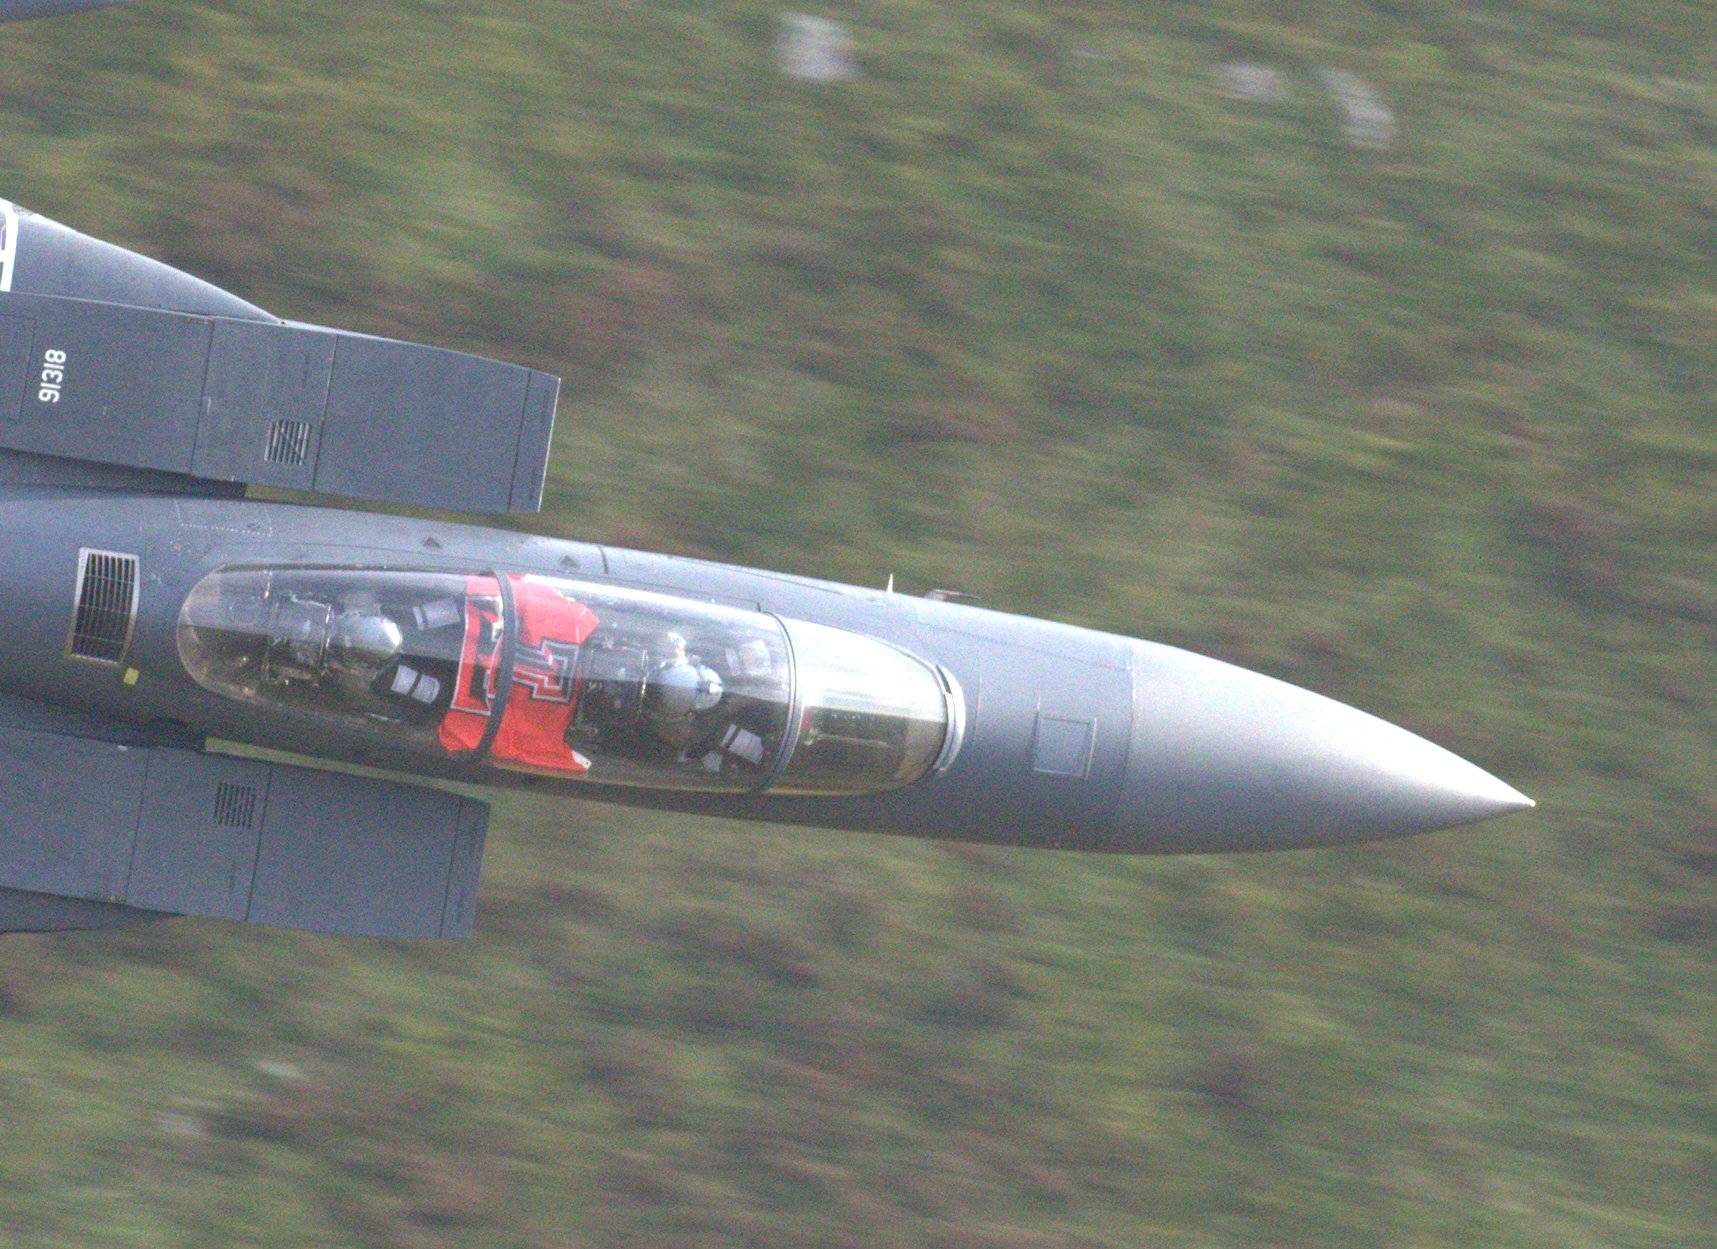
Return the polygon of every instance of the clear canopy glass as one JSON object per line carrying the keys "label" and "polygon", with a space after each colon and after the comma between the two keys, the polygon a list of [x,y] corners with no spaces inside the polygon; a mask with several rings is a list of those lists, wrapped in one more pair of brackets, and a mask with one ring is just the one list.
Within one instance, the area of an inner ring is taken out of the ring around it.
{"label": "clear canopy glass", "polygon": [[515,772],[662,789],[848,795],[908,785],[930,771],[949,732],[949,694],[930,667],[905,652],[862,635],[676,595],[533,575],[476,575],[339,568],[246,568],[212,572],[192,591],[181,613],[177,644],[188,673],[203,687],[245,702],[283,707],[325,722],[331,733],[379,735],[410,750]]}
{"label": "clear canopy glass", "polygon": [[933,670],[906,652],[864,635],[790,619],[784,623],[791,640],[799,683],[799,719],[793,752],[771,788],[778,792],[812,795],[870,792],[903,786],[922,777],[936,761],[949,730],[949,694]]}

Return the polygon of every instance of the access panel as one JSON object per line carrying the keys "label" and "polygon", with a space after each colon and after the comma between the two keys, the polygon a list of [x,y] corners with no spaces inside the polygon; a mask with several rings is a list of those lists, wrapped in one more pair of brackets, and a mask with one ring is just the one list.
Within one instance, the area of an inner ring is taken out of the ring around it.
{"label": "access panel", "polygon": [[0,888],[144,909],[338,933],[395,937],[459,937],[471,930],[488,807],[443,791],[340,773],[170,748],[134,747],[53,733],[0,729]]}
{"label": "access panel", "polygon": [[539,508],[560,382],[549,374],[465,353],[306,325],[197,315],[86,300],[0,292],[0,448],[181,474],[213,481],[252,483],[449,510],[498,513]]}

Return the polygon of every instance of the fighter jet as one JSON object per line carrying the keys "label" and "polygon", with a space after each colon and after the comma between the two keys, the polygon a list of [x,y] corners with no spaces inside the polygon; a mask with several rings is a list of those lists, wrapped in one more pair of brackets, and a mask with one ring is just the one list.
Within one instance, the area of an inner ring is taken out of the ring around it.
{"label": "fighter jet", "polygon": [[[1173,647],[927,597],[434,519],[248,498],[247,486],[461,513],[527,513],[540,508],[560,381],[544,372],[466,354],[282,319],[181,271],[0,201],[0,619],[0,931],[94,928],[179,914],[386,937],[456,937],[471,931],[488,814],[473,785],[832,830],[1128,854],[1288,849],[1424,832],[1528,808],[1530,800],[1481,769],[1405,730],[1306,690]],[[0,15],[73,6],[10,3]]]}

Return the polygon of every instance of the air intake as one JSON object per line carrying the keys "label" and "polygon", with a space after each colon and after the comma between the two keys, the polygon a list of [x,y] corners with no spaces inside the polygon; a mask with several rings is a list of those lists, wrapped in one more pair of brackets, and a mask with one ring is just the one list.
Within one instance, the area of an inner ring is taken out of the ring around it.
{"label": "air intake", "polygon": [[130,644],[137,606],[138,560],[132,555],[85,549],[80,552],[74,622],[67,649],[68,656],[115,664],[122,662]]}
{"label": "air intake", "polygon": [[257,792],[254,786],[221,782],[217,788],[214,811],[215,823],[221,827],[246,830],[253,828],[257,803]]}
{"label": "air intake", "polygon": [[298,466],[304,464],[307,457],[312,426],[307,422],[291,419],[279,419],[272,424],[264,460],[271,464]]}

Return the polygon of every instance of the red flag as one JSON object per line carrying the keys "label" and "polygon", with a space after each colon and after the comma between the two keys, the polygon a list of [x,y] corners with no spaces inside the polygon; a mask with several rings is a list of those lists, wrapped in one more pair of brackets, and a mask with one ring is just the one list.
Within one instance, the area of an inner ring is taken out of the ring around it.
{"label": "red flag", "polygon": [[[537,578],[509,574],[516,616],[504,640],[513,648],[512,687],[489,756],[500,766],[559,775],[584,775],[590,762],[566,745],[566,733],[576,712],[579,687],[576,671],[579,648],[599,624],[594,612]],[[452,703],[437,734],[443,747],[454,753],[475,751],[486,732],[494,697],[502,641],[501,604],[496,581],[490,577],[475,577],[468,580],[464,643]]]}

